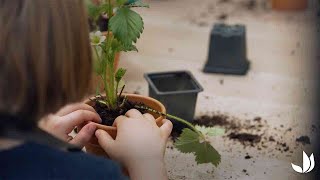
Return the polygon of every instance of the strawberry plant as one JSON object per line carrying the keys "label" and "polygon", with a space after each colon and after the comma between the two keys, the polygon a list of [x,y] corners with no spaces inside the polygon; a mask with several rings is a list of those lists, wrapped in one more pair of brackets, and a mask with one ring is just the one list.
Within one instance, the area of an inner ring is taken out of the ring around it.
{"label": "strawberry plant", "polygon": [[135,44],[143,31],[144,25],[142,18],[139,14],[132,10],[132,7],[149,7],[139,0],[134,1],[134,0],[129,1],[125,0],[101,0],[98,5],[94,4],[91,0],[86,0],[85,3],[86,3],[89,17],[95,22],[102,15],[106,15],[109,19],[108,30],[104,35],[99,31],[95,31],[90,34],[91,43],[94,54],[94,69],[97,75],[101,78],[103,83],[102,85],[106,95],[105,99],[99,101],[105,104],[109,110],[117,110],[122,103],[119,103],[118,90],[123,88],[124,85],[121,86],[121,80],[127,70],[121,68],[116,70],[114,66],[115,54],[121,51],[138,51]]}
{"label": "strawberry plant", "polygon": [[[127,100],[125,96],[123,99],[121,95],[125,85],[121,81],[126,72],[126,70],[122,68],[116,70],[114,66],[114,60],[116,52],[138,51],[135,45],[144,29],[144,25],[142,17],[131,8],[136,7],[150,7],[140,0],[101,0],[99,4],[97,5],[91,2],[91,0],[85,0],[90,18],[95,22],[101,15],[105,15],[109,18],[108,31],[104,34],[99,31],[95,31],[90,34],[91,43],[93,51],[93,55],[95,60],[94,69],[97,75],[102,79],[105,96],[101,96],[96,102],[102,104],[110,111],[119,111]],[[209,142],[209,137],[223,134],[224,130],[217,128],[207,128],[193,125],[187,121],[175,116],[168,114],[163,114],[148,107],[140,106],[135,106],[137,109],[155,112],[161,115],[178,121],[190,127],[185,129],[175,143],[176,148],[183,153],[193,153],[196,157],[197,164],[210,163],[216,166],[220,163],[221,159],[220,155],[212,146]]]}

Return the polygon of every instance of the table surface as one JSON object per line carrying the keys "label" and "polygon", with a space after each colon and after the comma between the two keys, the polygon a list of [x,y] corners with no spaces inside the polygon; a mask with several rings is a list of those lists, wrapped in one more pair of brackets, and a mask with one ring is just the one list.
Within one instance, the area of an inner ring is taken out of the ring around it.
{"label": "table surface", "polygon": [[[319,26],[315,26],[317,10],[316,1],[310,1],[309,10],[301,12],[273,12],[263,0],[257,0],[257,5],[252,7],[247,5],[245,0],[234,1],[204,0],[200,2],[196,0],[153,0],[149,1],[151,8],[138,10],[144,18],[145,24],[145,30],[137,45],[139,52],[122,53],[120,59],[120,66],[128,69],[125,80],[127,92],[138,92],[144,95],[148,95],[148,86],[143,77],[143,73],[179,70],[190,70],[204,88],[204,92],[199,94],[197,103],[196,116],[207,114],[224,114],[243,122],[247,120],[251,121],[256,117],[261,117],[266,123],[265,136],[273,134],[276,139],[287,144],[291,152],[284,152],[276,151],[277,145],[273,143],[268,144],[267,148],[260,150],[256,148],[262,144],[251,147],[244,147],[241,143],[233,141],[224,136],[211,138],[211,144],[222,154],[222,161],[218,168],[214,168],[210,165],[196,165],[193,154],[180,154],[176,149],[168,148],[166,152],[166,162],[170,179],[296,179],[311,177],[311,175],[300,175],[292,170],[291,163],[302,164],[302,150],[311,153],[311,148],[315,141],[314,137],[320,127],[312,128],[314,116],[313,109],[315,104],[314,95],[316,80],[314,74],[315,68],[319,68],[319,41],[317,42],[315,37],[319,32]],[[202,70],[207,58],[210,31],[214,23],[222,22],[218,17],[227,16],[225,23],[232,24],[244,24],[247,29],[247,54],[252,67],[246,76],[239,76],[212,74],[204,74]],[[301,145],[294,140],[300,135],[308,135],[311,140],[311,145]],[[250,155],[252,159],[245,159],[246,152]],[[286,131],[289,127],[293,131]],[[173,142],[169,142],[169,148]]]}

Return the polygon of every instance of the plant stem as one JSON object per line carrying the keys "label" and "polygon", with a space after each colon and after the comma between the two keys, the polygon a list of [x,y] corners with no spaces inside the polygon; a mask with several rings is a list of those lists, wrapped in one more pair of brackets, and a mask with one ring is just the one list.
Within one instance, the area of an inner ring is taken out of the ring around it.
{"label": "plant stem", "polygon": [[118,98],[120,98],[122,94],[125,87],[125,85],[123,85],[123,86],[118,96],[120,97]]}
{"label": "plant stem", "polygon": [[96,46],[92,46],[94,47],[94,51],[96,55],[99,62],[101,62],[98,52],[96,48]]}
{"label": "plant stem", "polygon": [[[118,90],[119,86],[119,82],[117,80],[116,85],[116,90],[115,88],[116,92],[116,96],[118,97]],[[118,99],[117,97],[117,102],[118,100]]]}
{"label": "plant stem", "polygon": [[140,106],[136,105],[135,108],[140,109],[142,109],[150,111],[161,115],[162,116],[163,116],[173,119],[186,125],[190,127],[194,132],[198,133],[201,137],[205,139],[204,135],[199,131],[196,129],[194,125],[193,125],[189,122],[188,121],[181,118],[177,117],[173,115],[163,113],[156,110],[152,109],[148,107]]}
{"label": "plant stem", "polygon": [[113,11],[112,13],[113,8],[111,2],[111,0],[108,0],[109,5],[108,12],[108,18],[110,19],[112,15]]}

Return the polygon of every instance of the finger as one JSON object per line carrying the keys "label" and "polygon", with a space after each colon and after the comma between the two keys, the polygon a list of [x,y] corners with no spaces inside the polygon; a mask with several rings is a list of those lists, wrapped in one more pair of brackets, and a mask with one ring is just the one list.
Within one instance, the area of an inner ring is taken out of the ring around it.
{"label": "finger", "polygon": [[118,125],[119,127],[119,123],[120,124],[125,120],[129,118],[125,116],[118,116],[115,120],[113,124],[113,126],[117,127]]}
{"label": "finger", "polygon": [[65,124],[66,122],[65,126],[68,127],[72,128],[70,131],[76,126],[80,125],[85,122],[91,121],[99,123],[102,121],[98,114],[90,111],[84,110],[78,110],[60,118],[64,120]]}
{"label": "finger", "polygon": [[60,116],[64,116],[75,111],[80,110],[85,110],[93,112],[96,112],[93,107],[87,104],[83,103],[74,103],[76,104],[71,104],[64,107],[57,112],[56,115]]}
{"label": "finger", "polygon": [[69,142],[73,140],[73,137],[68,135],[67,136],[67,140],[65,141]]}
{"label": "finger", "polygon": [[163,137],[166,141],[167,140],[171,133],[173,126],[172,122],[169,120],[165,119],[161,122],[163,123],[161,127],[160,126],[161,133],[162,131]]}
{"label": "finger", "polygon": [[105,131],[100,129],[98,129],[95,133],[96,138],[97,136],[98,142],[103,149],[104,149],[107,154],[111,154],[109,153],[113,150],[112,149],[114,142],[113,138]]}
{"label": "finger", "polygon": [[93,135],[94,135],[97,127],[96,126],[94,123],[90,123],[86,125],[85,125],[75,137],[70,141],[69,141],[70,143],[78,146],[82,148],[84,147],[84,145],[88,143]]}
{"label": "finger", "polygon": [[155,121],[155,119],[151,114],[147,113],[143,114],[143,116],[146,120],[147,119],[151,121]]}
{"label": "finger", "polygon": [[139,111],[135,109],[132,109],[128,111],[126,111],[128,112],[124,115],[131,118],[143,118],[143,116],[140,111]]}

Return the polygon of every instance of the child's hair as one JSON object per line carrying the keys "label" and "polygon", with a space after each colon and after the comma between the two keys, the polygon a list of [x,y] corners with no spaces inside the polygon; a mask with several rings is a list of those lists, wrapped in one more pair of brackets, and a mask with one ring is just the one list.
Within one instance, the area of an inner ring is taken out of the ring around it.
{"label": "child's hair", "polygon": [[[91,75],[91,55],[88,25],[86,11],[83,4],[83,0],[0,0],[0,114],[5,114],[12,115],[27,120],[31,119],[36,120],[49,113],[54,112],[67,103],[81,100],[87,91]],[[0,122],[0,126],[5,123],[7,122]]]}

